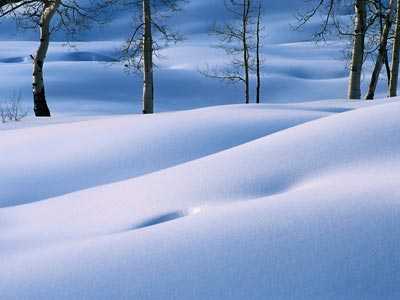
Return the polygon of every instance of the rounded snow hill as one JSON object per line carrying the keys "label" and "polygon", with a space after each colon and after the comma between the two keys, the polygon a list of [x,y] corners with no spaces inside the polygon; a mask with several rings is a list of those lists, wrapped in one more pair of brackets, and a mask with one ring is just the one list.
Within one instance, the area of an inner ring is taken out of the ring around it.
{"label": "rounded snow hill", "polygon": [[[7,145],[14,158],[1,161],[7,168],[2,177],[18,180],[18,172],[11,169],[13,162],[21,177],[20,190],[14,189],[28,204],[0,209],[0,293],[3,299],[354,299],[398,299],[400,295],[400,189],[399,185],[400,165],[400,103],[387,103],[335,114],[327,111],[342,111],[344,104],[338,102],[337,107],[307,104],[274,109],[264,106],[229,106],[151,116],[129,116],[0,132],[1,140],[10,141],[24,136],[25,147],[16,148],[17,140]],[[80,177],[83,182],[85,170],[92,168],[91,176],[104,179],[102,172],[121,173],[129,177],[122,181],[85,188],[70,193],[60,188],[57,197],[46,199],[46,192],[30,196],[29,178],[37,182],[35,190],[44,191],[51,188],[58,167],[66,186],[78,188],[68,182]],[[137,173],[115,162],[120,155],[127,161],[131,150],[133,160],[146,160]],[[33,141],[43,141],[41,148],[50,160],[31,163],[27,159],[40,150]],[[186,159],[179,160],[173,154],[175,150]],[[85,139],[89,139],[91,147],[84,147]],[[90,140],[90,132],[100,140]],[[95,173],[96,166],[107,166]],[[112,147],[102,140],[111,140]],[[64,136],[68,144],[61,143]]]}

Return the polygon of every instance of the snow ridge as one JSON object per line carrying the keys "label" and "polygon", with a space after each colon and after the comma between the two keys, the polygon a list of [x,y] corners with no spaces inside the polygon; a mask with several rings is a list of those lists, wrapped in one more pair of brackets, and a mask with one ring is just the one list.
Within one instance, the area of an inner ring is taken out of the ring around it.
{"label": "snow ridge", "polygon": [[[398,180],[400,172],[400,103],[378,101],[379,105],[357,102],[328,101],[323,102],[283,105],[233,105],[147,116],[127,116],[0,131],[0,163],[2,170],[0,198],[0,266],[0,293],[4,299],[264,299],[397,299],[400,295],[400,263],[399,259],[400,211]],[[44,160],[30,158],[40,149],[35,146],[38,141],[47,146]],[[7,159],[7,153],[13,153],[13,160]]]}

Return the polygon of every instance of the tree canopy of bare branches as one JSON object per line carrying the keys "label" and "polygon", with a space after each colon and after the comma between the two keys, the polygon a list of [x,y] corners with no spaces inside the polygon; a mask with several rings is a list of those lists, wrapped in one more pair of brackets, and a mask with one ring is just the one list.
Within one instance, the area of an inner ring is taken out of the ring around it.
{"label": "tree canopy of bare branches", "polygon": [[226,10],[231,16],[233,20],[222,24],[215,24],[210,34],[218,39],[219,42],[216,47],[223,50],[231,59],[229,65],[219,66],[207,66],[199,72],[207,77],[222,80],[229,83],[242,83],[244,87],[244,93],[245,103],[250,103],[250,95],[251,73],[256,70],[257,80],[257,87],[256,91],[258,104],[260,102],[261,70],[261,41],[263,28],[261,21],[263,11],[262,6],[262,1],[248,0],[225,0],[225,6]]}
{"label": "tree canopy of bare branches", "polygon": [[154,112],[154,57],[160,57],[160,50],[165,48],[182,40],[183,38],[180,34],[173,30],[168,25],[168,20],[177,12],[181,10],[183,5],[188,1],[185,0],[123,0],[119,2],[125,9],[129,9],[134,16],[134,24],[130,35],[122,49],[122,59],[128,69],[143,75],[143,96],[142,101],[144,114],[150,114]]}
{"label": "tree canopy of bare branches", "polygon": [[50,111],[47,104],[43,75],[44,65],[52,34],[57,31],[63,30],[67,35],[74,36],[80,31],[88,28],[92,22],[103,23],[107,20],[108,11],[107,8],[114,3],[109,0],[89,0],[84,2],[73,0],[26,0],[22,1],[12,0],[0,0],[0,17],[9,17],[14,19],[19,27],[23,29],[29,28],[39,31],[39,46],[35,54],[31,55],[33,66],[33,79],[32,86],[34,102],[34,111],[36,116],[41,117],[50,117]]}

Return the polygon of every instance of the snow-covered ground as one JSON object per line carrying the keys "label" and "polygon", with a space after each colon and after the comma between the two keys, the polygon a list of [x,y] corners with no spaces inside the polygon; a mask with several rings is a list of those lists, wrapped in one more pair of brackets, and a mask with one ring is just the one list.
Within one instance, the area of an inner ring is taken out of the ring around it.
{"label": "snow-covered ground", "polygon": [[233,105],[146,116],[118,116],[52,124],[31,128],[27,119],[21,128],[0,130],[0,187],[0,294],[3,299],[398,299],[400,295],[400,191],[398,186],[400,167],[400,103],[396,101],[348,102],[338,100],[279,105]]}
{"label": "snow-covered ground", "polygon": [[[131,15],[127,14],[119,17],[101,29],[94,28],[80,36],[80,42],[73,42],[67,45],[62,34],[55,35],[51,44],[45,66],[45,80],[49,106],[53,114],[84,115],[101,115],[135,113],[141,112],[141,77],[134,74],[128,74],[121,63],[114,62],[120,55],[120,50],[131,29]],[[331,40],[319,43],[312,42],[312,33],[318,29],[318,17],[300,31],[292,30],[296,22],[295,16],[299,11],[303,11],[312,4],[299,0],[283,0],[278,2],[274,1],[265,1],[266,14],[264,21],[266,28],[263,49],[262,89],[263,103],[279,103],[313,101],[324,99],[346,98],[348,70],[346,60],[347,39],[340,40],[330,36]],[[162,51],[162,59],[156,61],[158,67],[155,73],[155,85],[156,111],[176,111],[216,105],[243,103],[243,94],[240,85],[227,84],[202,76],[198,71],[208,65],[220,65],[230,60],[224,52],[215,48],[216,40],[209,36],[208,32],[214,21],[224,21],[227,17],[222,0],[190,1],[186,8],[172,20],[172,27],[186,35],[184,41]],[[0,88],[0,101],[17,92],[21,92],[27,110],[32,111],[31,88],[31,57],[37,46],[37,34],[29,31],[15,32],[13,23],[3,21],[0,26],[6,30],[0,31],[0,74],[2,81]],[[378,84],[377,95],[384,98],[387,84],[383,80]],[[370,74],[370,66],[367,66],[363,75],[363,89],[365,90]]]}
{"label": "snow-covered ground", "polygon": [[[302,0],[266,1],[266,23],[265,66],[263,70],[263,105],[243,105],[241,89],[202,77],[197,70],[206,64],[222,64],[227,58],[214,48],[206,30],[216,17],[222,18],[223,1],[193,1],[174,21],[190,39],[163,51],[164,59],[156,63],[156,110],[162,113],[144,116],[132,113],[140,112],[141,79],[127,74],[115,59],[129,28],[130,16],[117,18],[104,29],[91,29],[73,48],[64,46],[62,34],[51,45],[45,69],[47,96],[54,118],[37,120],[31,114],[20,122],[0,123],[0,299],[230,299],[400,299],[400,100],[345,101],[348,72],[343,53],[346,42],[334,40],[320,45],[311,41],[311,34],[318,26],[317,21],[300,32],[292,32],[295,10],[303,4]],[[31,112],[31,64],[29,56],[37,47],[36,36],[28,31],[14,37],[12,23],[3,21],[0,26],[0,101],[20,91],[24,107]],[[385,85],[382,80],[377,93],[384,98]],[[367,67],[363,83],[365,89],[369,73]]]}

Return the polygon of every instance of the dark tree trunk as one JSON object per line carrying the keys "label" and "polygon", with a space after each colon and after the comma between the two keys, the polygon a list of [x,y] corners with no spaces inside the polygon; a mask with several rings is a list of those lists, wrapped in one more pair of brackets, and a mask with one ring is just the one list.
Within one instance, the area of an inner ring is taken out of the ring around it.
{"label": "dark tree trunk", "polygon": [[249,18],[250,8],[250,0],[243,0],[243,17],[242,22],[243,32],[242,37],[243,51],[244,67],[245,77],[244,75],[245,93],[245,100],[246,104],[250,104],[250,63],[249,61],[250,57],[249,52],[248,37],[247,35]]}
{"label": "dark tree trunk", "polygon": [[[366,96],[366,100],[370,100],[374,99],[376,89],[381,71],[384,63],[386,66],[387,58],[387,49],[388,39],[392,24],[393,4],[393,0],[390,0],[389,5],[389,9],[387,14],[385,17],[385,23],[382,30],[381,35],[378,55],[372,75],[367,95]],[[382,26],[382,16],[380,16],[381,20],[381,28]],[[382,8],[379,12],[381,13]]]}
{"label": "dark tree trunk", "polygon": [[36,117],[49,117],[51,116],[50,111],[47,104],[45,94],[45,90],[44,86],[41,90],[36,92],[34,90],[33,98],[34,96],[34,112]]}
{"label": "dark tree trunk", "polygon": [[153,74],[153,47],[152,30],[151,9],[150,0],[143,0],[143,19],[144,25],[143,48],[143,60],[144,66],[143,75],[144,79],[143,92],[143,114],[152,114],[154,111],[154,97]]}
{"label": "dark tree trunk", "polygon": [[261,8],[262,10],[261,2],[259,2],[258,13],[257,20],[256,41],[256,60],[257,78],[256,97],[256,101],[258,105],[261,101],[261,69],[260,48],[260,44],[261,24]]}
{"label": "dark tree trunk", "polygon": [[355,0],[355,25],[353,41],[352,59],[351,64],[349,85],[348,94],[349,99],[361,99],[361,79],[365,46],[366,19],[367,15],[367,0]]}
{"label": "dark tree trunk", "polygon": [[43,68],[49,45],[50,39],[50,25],[52,18],[60,4],[61,0],[57,0],[53,2],[46,2],[44,6],[40,21],[40,43],[35,56],[33,56],[33,80],[32,84],[34,103],[34,110],[35,116],[40,117],[50,117],[50,111],[47,105],[46,99],[44,82],[43,77]]}
{"label": "dark tree trunk", "polygon": [[398,76],[399,72],[400,50],[400,1],[398,0],[397,1],[397,6],[396,23],[397,21],[396,27],[394,43],[393,42],[392,58],[391,75],[389,89],[389,97],[393,97],[397,96]]}
{"label": "dark tree trunk", "polygon": [[389,58],[388,51],[386,51],[385,56],[385,66],[387,75],[388,83],[388,87],[390,87],[391,73],[389,61]]}

